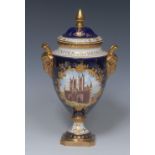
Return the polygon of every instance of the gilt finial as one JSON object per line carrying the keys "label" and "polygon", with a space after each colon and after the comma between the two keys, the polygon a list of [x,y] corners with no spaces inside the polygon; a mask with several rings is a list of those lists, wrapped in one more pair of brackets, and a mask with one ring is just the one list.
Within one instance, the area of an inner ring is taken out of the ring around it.
{"label": "gilt finial", "polygon": [[77,28],[81,28],[84,27],[84,18],[85,20],[83,12],[81,9],[79,9],[77,14],[76,17],[76,26]]}

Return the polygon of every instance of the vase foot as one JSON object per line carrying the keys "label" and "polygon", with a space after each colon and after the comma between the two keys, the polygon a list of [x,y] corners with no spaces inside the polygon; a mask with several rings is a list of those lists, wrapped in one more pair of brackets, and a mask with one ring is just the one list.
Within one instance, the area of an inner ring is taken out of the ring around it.
{"label": "vase foot", "polygon": [[78,135],[75,134],[70,132],[65,132],[67,133],[64,133],[61,139],[60,144],[67,146],[94,146],[95,144],[95,136],[90,133],[90,132],[86,134]]}

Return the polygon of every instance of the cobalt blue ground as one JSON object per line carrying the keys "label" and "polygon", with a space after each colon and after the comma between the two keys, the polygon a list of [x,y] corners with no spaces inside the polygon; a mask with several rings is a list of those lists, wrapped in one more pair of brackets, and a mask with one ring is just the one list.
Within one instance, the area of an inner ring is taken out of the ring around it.
{"label": "cobalt blue ground", "polygon": [[76,27],[72,27],[71,29],[70,27],[64,35],[63,33],[63,37],[72,38],[93,38],[97,37],[97,36],[92,29],[88,27],[84,27],[80,29],[81,33],[82,31],[84,35],[82,36],[78,36],[74,35],[76,34],[77,31],[78,33],[78,28]]}
{"label": "cobalt blue ground", "polygon": [[[58,77],[58,73],[60,70],[59,65],[61,64],[65,64],[69,65],[73,68],[78,64],[82,63],[89,66],[89,68],[98,68],[98,67],[102,69],[103,69],[103,76],[106,77],[107,77],[106,72],[106,56],[97,58],[93,58],[81,59],[65,58],[66,57],[55,56],[54,60],[54,64],[53,77],[54,85],[57,91],[57,86],[55,82],[57,81]],[[68,106],[62,102],[67,108],[68,110],[73,112],[74,114],[75,110],[74,109]],[[103,90],[106,82],[106,79],[104,79],[102,85]],[[87,108],[84,112],[88,112],[93,106],[91,106]],[[65,63],[66,62],[68,63]],[[58,96],[59,98],[59,95]]]}

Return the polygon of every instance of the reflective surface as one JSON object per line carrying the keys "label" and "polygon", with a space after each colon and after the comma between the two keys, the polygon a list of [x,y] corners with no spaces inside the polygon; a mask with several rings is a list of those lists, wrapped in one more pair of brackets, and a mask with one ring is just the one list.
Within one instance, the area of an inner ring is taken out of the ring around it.
{"label": "reflective surface", "polygon": [[95,58],[91,59],[73,59],[69,58],[55,57],[54,66],[54,71],[53,75],[55,87],[58,95],[61,100],[67,107],[72,108],[79,111],[80,110],[86,110],[95,104],[101,96],[103,92],[104,87],[106,80],[106,57]]}

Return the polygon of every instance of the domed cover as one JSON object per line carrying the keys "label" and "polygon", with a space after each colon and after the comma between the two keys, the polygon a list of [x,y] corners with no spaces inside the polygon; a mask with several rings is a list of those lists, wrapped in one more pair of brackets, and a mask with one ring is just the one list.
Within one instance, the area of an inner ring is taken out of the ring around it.
{"label": "domed cover", "polygon": [[97,37],[97,36],[92,29],[88,27],[84,27],[80,29],[76,27],[72,27],[70,28],[66,31],[67,32],[63,34],[63,37],[72,38],[93,38]]}
{"label": "domed cover", "polygon": [[79,27],[72,27],[70,28],[62,35],[58,37],[58,41],[59,43],[70,44],[89,44],[89,45],[91,44],[102,43],[102,38],[95,33],[91,28],[87,27],[77,28]]}
{"label": "domed cover", "polygon": [[74,58],[91,58],[105,56],[106,54],[106,52],[102,50],[101,45],[103,41],[101,37],[96,34],[91,28],[84,26],[84,16],[81,10],[80,10],[77,15],[76,18],[76,26],[74,27],[69,28],[64,34],[58,37],[58,40],[59,48],[52,53],[57,56],[58,56]]}
{"label": "domed cover", "polygon": [[76,17],[76,26],[74,27],[69,28],[64,34],[58,37],[58,41],[59,43],[68,44],[89,44],[89,45],[91,44],[102,43],[102,38],[95,33],[91,28],[84,26],[84,20],[85,18],[83,13],[80,9]]}

